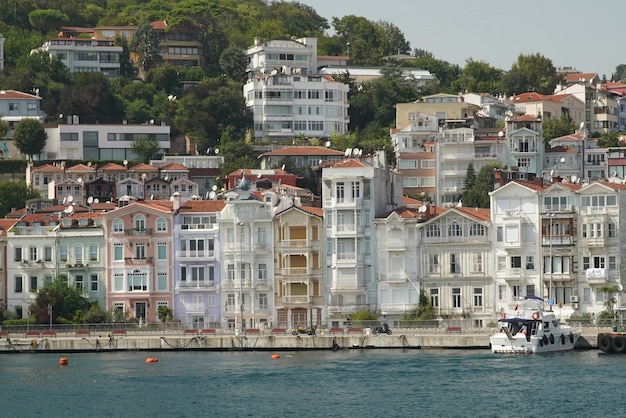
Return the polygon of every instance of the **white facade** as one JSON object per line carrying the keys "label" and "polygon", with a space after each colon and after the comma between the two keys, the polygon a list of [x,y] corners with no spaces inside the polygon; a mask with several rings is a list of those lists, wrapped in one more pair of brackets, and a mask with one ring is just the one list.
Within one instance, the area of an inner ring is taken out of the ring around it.
{"label": "white facade", "polygon": [[254,38],[254,45],[248,48],[246,52],[249,60],[249,64],[247,70],[251,77],[259,73],[269,74],[273,71],[283,72],[283,70],[289,68],[294,72],[305,75],[317,73],[317,38],[304,38],[288,40],[274,40],[262,42],[260,38]]}
{"label": "white facade", "polygon": [[362,310],[374,311],[378,308],[376,278],[377,267],[376,248],[376,236],[372,223],[373,219],[402,205],[402,179],[400,174],[388,168],[384,151],[379,151],[370,159],[362,159],[348,158],[322,170],[322,206],[324,210],[326,261],[325,281],[326,287],[327,319],[332,321],[334,326],[340,326],[350,314]]}
{"label": "white facade", "polygon": [[109,124],[79,124],[76,119],[76,123],[62,124],[45,127],[48,138],[46,145],[43,151],[43,158],[47,159],[103,160],[129,160],[138,159],[131,149],[134,138],[145,137],[155,138],[159,143],[159,152],[163,153],[170,149],[170,127],[161,125]]}
{"label": "white facade", "polygon": [[124,48],[115,45],[113,40],[90,38],[52,38],[44,43],[41,47],[31,51],[31,55],[42,51],[50,55],[57,58],[65,65],[66,65],[71,73],[86,72],[99,72],[111,76],[120,76],[120,57]]}
{"label": "white facade", "polygon": [[274,321],[275,306],[274,295],[274,240],[271,208],[266,203],[255,200],[230,200],[222,211],[218,220],[220,225],[221,265],[221,295],[223,308],[222,328],[240,332],[246,329],[262,329],[271,327]]}
{"label": "white facade", "polygon": [[334,134],[347,134],[349,121],[348,110],[348,96],[349,86],[335,81],[327,76],[279,73],[272,75],[259,75],[249,80],[244,86],[244,94],[247,107],[253,111],[254,127],[254,137],[255,141],[290,142],[296,137],[302,135],[308,138],[328,138]]}

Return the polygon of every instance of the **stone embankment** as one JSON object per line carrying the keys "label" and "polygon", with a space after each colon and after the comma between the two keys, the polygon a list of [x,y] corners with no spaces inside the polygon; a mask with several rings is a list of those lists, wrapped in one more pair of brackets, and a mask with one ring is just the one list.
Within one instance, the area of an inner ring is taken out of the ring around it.
{"label": "stone embankment", "polygon": [[[107,333],[94,333],[87,331],[80,331],[72,333],[60,333],[52,332],[12,334],[3,332],[0,338],[0,353],[39,352],[85,352],[108,351],[163,351],[170,350],[243,351],[282,351],[305,350],[360,349],[489,349],[489,330],[472,330],[464,331],[459,329],[433,330],[398,329],[393,331],[392,335],[374,335],[365,331],[319,332],[315,335],[293,335],[288,331],[280,333],[268,332],[252,332],[241,334],[213,332],[205,334],[201,332],[189,332],[127,331],[115,331]],[[575,348],[585,349],[597,348],[597,334],[603,330],[596,328],[583,329],[583,333]]]}

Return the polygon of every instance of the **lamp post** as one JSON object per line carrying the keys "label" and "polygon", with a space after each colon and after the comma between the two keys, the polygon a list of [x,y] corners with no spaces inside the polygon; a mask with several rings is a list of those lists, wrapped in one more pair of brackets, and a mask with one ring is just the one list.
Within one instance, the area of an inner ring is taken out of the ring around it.
{"label": "lamp post", "polygon": [[53,319],[52,315],[53,311],[53,306],[50,304],[47,305],[47,306],[49,318],[50,326],[50,332],[52,329],[52,325]]}

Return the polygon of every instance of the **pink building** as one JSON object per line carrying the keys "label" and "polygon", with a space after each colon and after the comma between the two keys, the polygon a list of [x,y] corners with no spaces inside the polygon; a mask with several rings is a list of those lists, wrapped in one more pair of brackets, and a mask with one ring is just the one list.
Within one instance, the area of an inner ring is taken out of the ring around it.
{"label": "pink building", "polygon": [[112,310],[116,321],[137,318],[150,323],[158,320],[158,310],[162,305],[172,309],[173,247],[173,224],[172,201],[147,201],[130,203],[103,214],[105,229],[107,261],[107,308]]}

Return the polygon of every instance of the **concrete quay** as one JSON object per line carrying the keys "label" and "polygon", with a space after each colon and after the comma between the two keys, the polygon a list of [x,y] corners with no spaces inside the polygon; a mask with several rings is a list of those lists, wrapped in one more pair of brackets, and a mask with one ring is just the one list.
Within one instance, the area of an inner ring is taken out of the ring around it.
{"label": "concrete quay", "polygon": [[[0,353],[41,352],[90,352],[123,351],[179,351],[183,350],[214,351],[285,351],[308,350],[359,349],[489,349],[489,337],[491,332],[487,330],[471,330],[451,333],[444,330],[430,330],[402,329],[394,331],[392,335],[351,334],[347,333],[307,335],[292,335],[288,333],[277,335],[267,332],[251,333],[244,335],[236,335],[232,332],[214,335],[193,334],[177,332],[142,331],[117,333],[62,334],[31,336],[20,334],[3,336],[0,340]],[[597,348],[597,335],[601,330],[596,327],[584,330],[576,345],[577,349],[588,349]]]}

